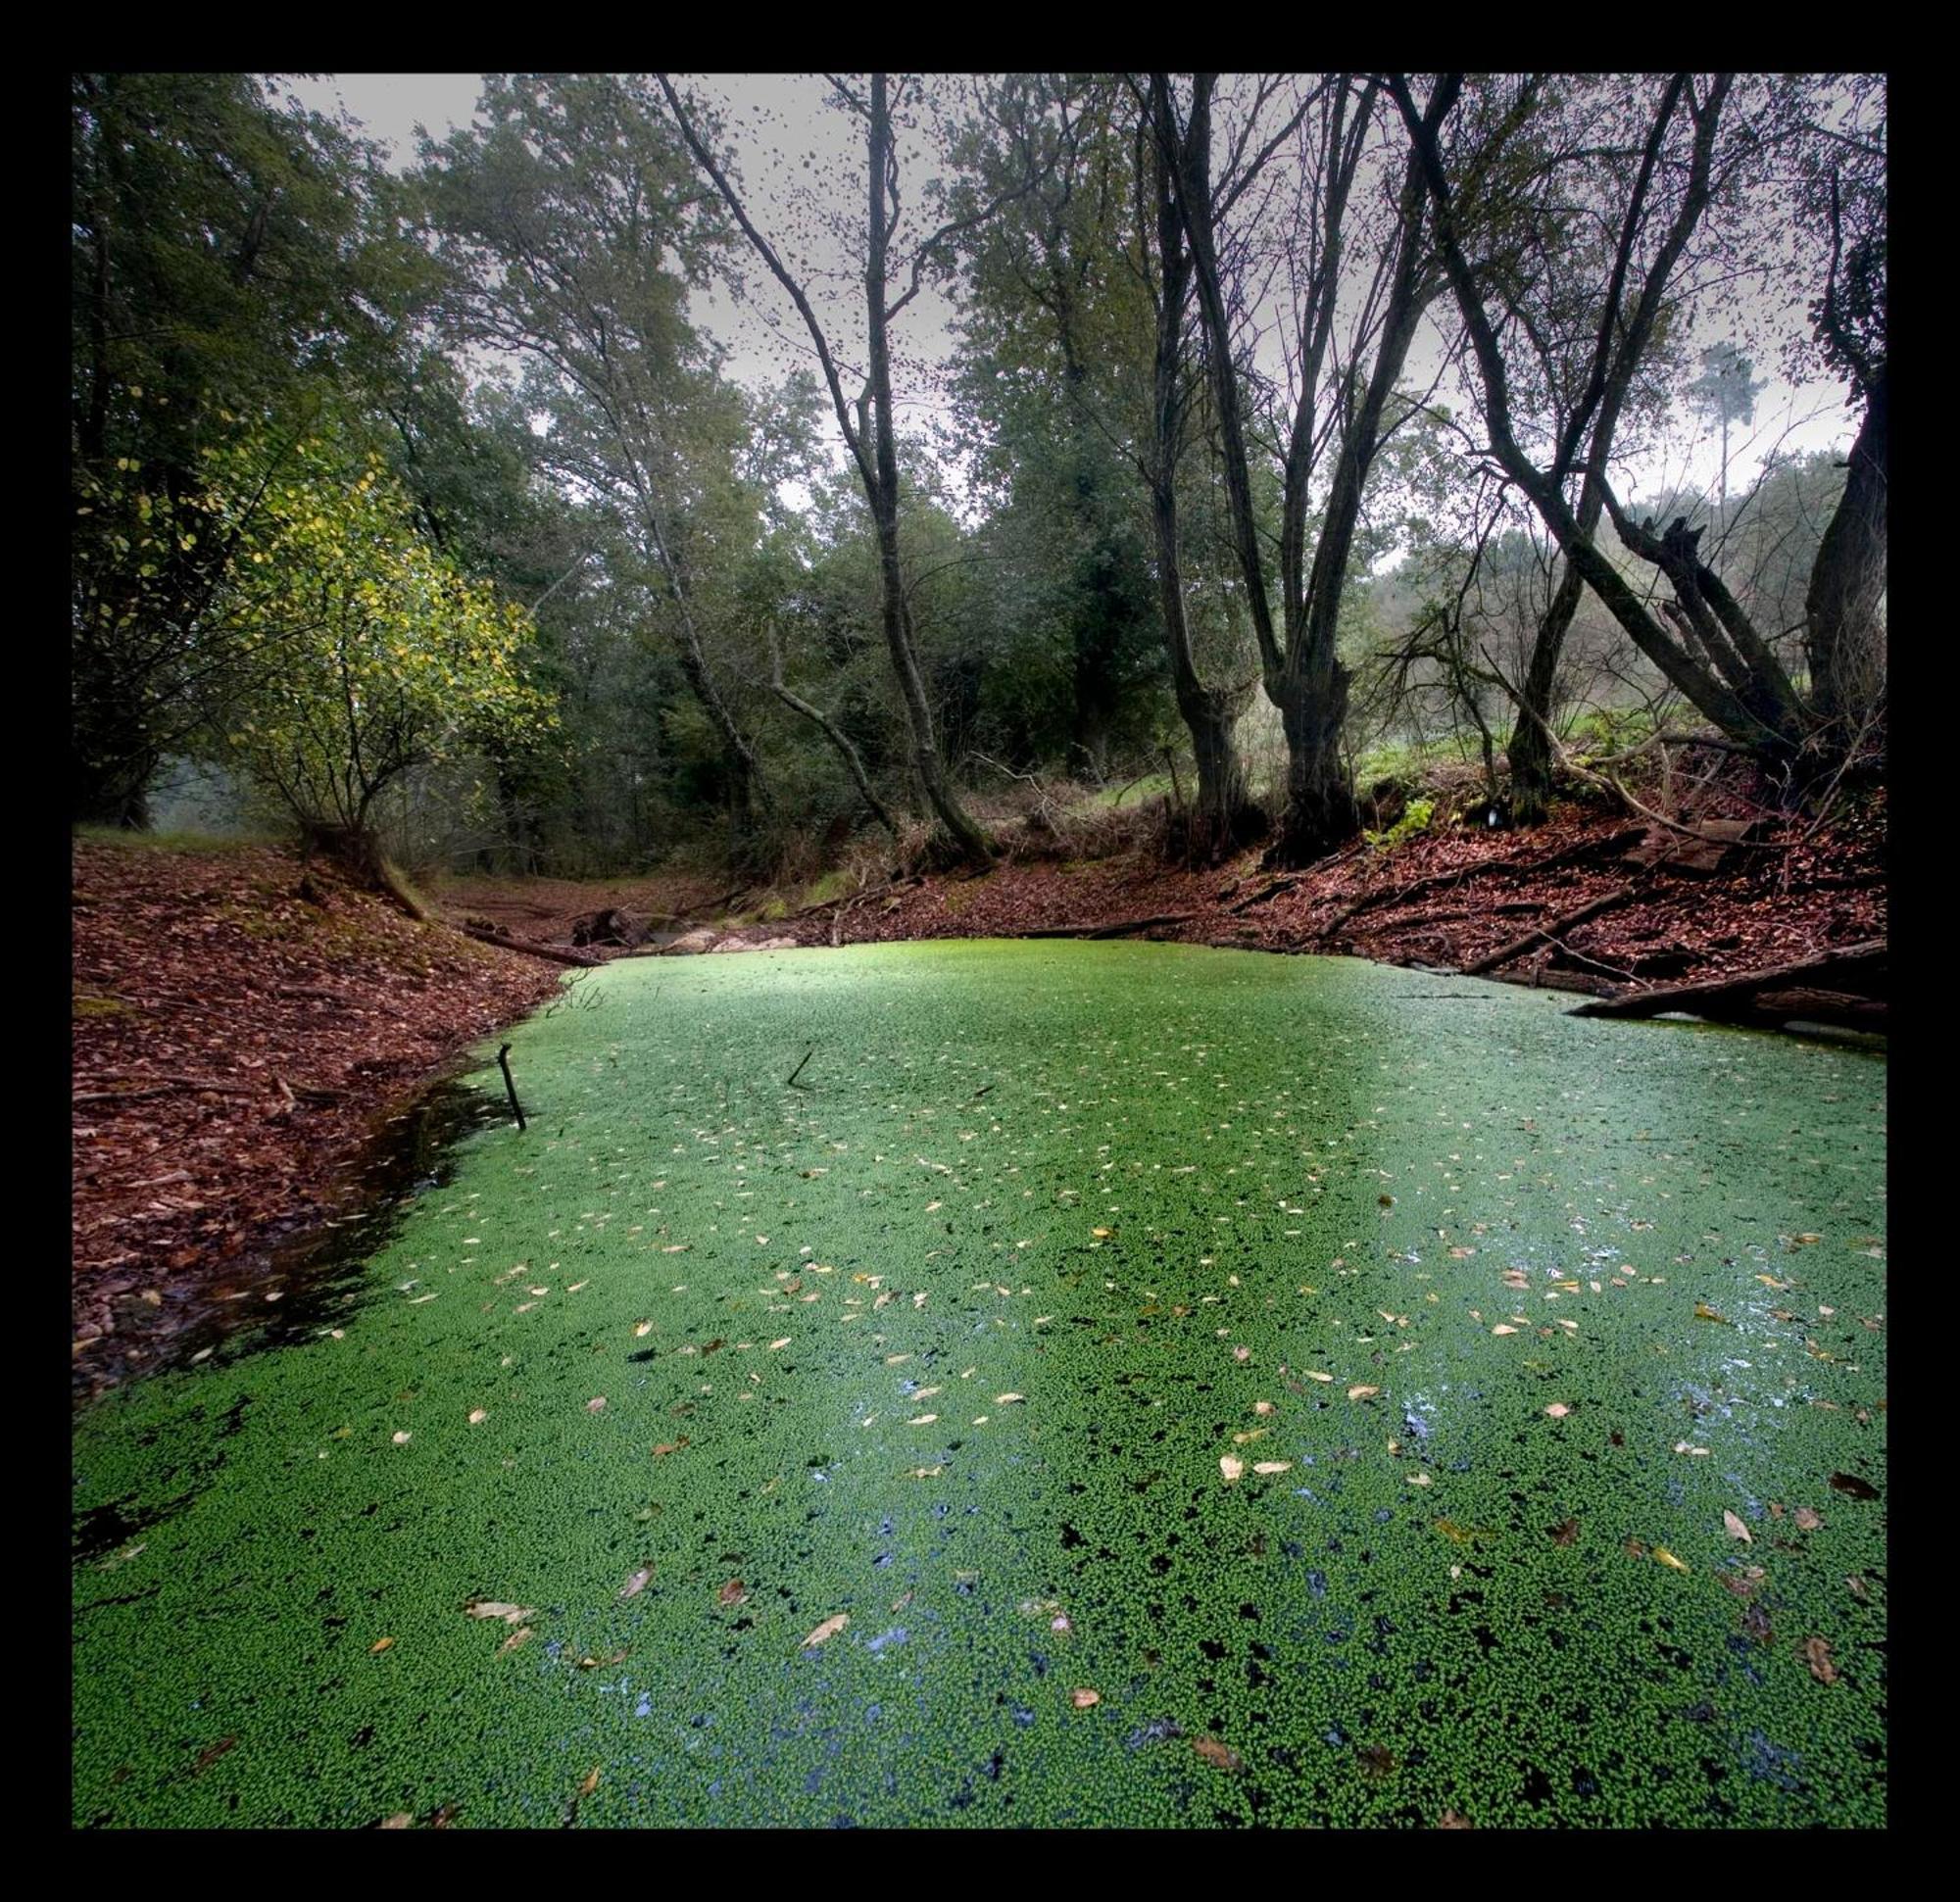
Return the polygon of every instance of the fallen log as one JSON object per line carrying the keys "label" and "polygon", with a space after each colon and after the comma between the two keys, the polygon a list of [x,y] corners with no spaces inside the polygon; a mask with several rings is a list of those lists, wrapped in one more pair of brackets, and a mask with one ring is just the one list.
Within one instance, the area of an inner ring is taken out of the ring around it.
{"label": "fallen log", "polygon": [[1551,919],[1461,967],[1463,974],[1473,976],[1485,975],[1536,947],[1542,941],[1552,941],[1575,926],[1626,902],[1634,896],[1634,887],[1626,886],[1613,890]]}
{"label": "fallen log", "polygon": [[458,928],[470,938],[502,949],[564,965],[583,968],[596,968],[606,960],[575,951],[556,949],[516,939],[506,934],[466,924]]}
{"label": "fallen log", "polygon": [[1886,940],[1871,941],[1752,972],[1713,977],[1594,1001],[1577,1008],[1575,1015],[1638,1019],[1676,1010],[1699,1014],[1715,1014],[1767,989],[1787,989],[1800,980],[1804,989],[1837,989],[1826,979],[1873,978],[1882,972],[1888,952]]}

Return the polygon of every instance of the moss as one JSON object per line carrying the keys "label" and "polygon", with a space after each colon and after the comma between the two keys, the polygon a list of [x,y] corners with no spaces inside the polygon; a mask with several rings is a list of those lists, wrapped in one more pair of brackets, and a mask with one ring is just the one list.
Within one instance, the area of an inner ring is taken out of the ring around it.
{"label": "moss", "polygon": [[137,1012],[138,1006],[119,997],[90,994],[75,989],[73,1001],[73,1016],[78,1019],[100,1018],[125,1015]]}
{"label": "moss", "polygon": [[[1458,1811],[1480,1825],[1881,1824],[1885,1819],[1885,1335],[1860,1325],[1884,1311],[1883,1063],[1864,1052],[1732,1032],[1575,1020],[1551,997],[1362,965],[1154,946],[945,943],[612,966],[580,980],[595,1005],[532,1020],[510,1037],[531,1129],[473,1136],[450,1184],[419,1198],[331,1333],[304,1346],[237,1353],[109,1395],[76,1425],[74,1507],[142,1530],[75,1569],[74,1819],[122,1826],[357,1826],[455,1805],[460,1826],[559,1826],[596,1764],[580,1824],[1398,1825]],[[465,1612],[471,1597],[528,1608],[530,1636]],[[1799,1647],[1826,1638],[1840,1676],[1819,1683]]]}

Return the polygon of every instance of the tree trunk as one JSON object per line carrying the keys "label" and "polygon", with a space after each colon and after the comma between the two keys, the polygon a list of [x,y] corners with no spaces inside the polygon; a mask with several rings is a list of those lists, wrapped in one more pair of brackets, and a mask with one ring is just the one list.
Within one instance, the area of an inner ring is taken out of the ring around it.
{"label": "tree trunk", "polygon": [[1336,661],[1326,686],[1318,686],[1287,674],[1281,711],[1288,751],[1285,808],[1280,817],[1277,840],[1264,860],[1269,868],[1298,869],[1313,863],[1355,836],[1361,819],[1340,745],[1348,699],[1348,671]]}
{"label": "tree trunk", "polygon": [[1882,370],[1870,392],[1864,416],[1849,457],[1846,486],[1817,552],[1807,594],[1805,639],[1813,708],[1827,726],[1826,743],[1839,753],[1854,743],[1860,726],[1879,708],[1886,676],[1885,639],[1878,607],[1886,585],[1887,485],[1887,381]]}
{"label": "tree trunk", "polygon": [[912,640],[906,601],[898,533],[899,472],[895,436],[886,298],[886,271],[889,231],[888,173],[891,158],[887,74],[872,74],[869,124],[869,225],[865,280],[868,328],[871,407],[874,413],[875,480],[867,486],[879,549],[883,628],[909,722],[913,766],[930,805],[961,859],[978,864],[989,863],[995,854],[994,843],[963,809],[945,770]]}

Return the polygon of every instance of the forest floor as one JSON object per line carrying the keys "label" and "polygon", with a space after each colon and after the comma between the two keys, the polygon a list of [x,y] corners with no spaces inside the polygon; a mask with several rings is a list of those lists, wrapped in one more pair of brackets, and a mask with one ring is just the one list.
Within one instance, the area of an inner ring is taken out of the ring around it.
{"label": "forest floor", "polygon": [[[576,918],[610,905],[667,940],[676,920],[715,921],[679,949],[748,949],[774,939],[809,945],[1082,933],[1288,952],[1349,953],[1385,963],[1465,971],[1515,946],[1487,974],[1506,980],[1608,996],[1783,965],[1886,936],[1886,810],[1883,790],[1861,798],[1825,824],[1767,816],[1740,792],[1726,788],[1702,796],[1686,822],[1749,828],[1746,838],[1704,846],[1608,804],[1560,803],[1550,823],[1527,833],[1440,824],[1385,849],[1361,843],[1298,875],[1264,875],[1255,850],[1217,869],[1167,868],[1146,842],[1104,856],[1066,856],[1067,844],[1032,852],[1004,825],[1009,855],[987,873],[928,875],[878,885],[798,910],[779,894],[729,912],[699,908],[711,879],[663,875],[593,885],[552,880],[454,879],[441,886],[440,901],[455,917],[483,917],[523,938],[568,944]],[[1567,926],[1574,912],[1624,892],[1625,896]],[[1680,862],[1677,846],[1702,862]]]}
{"label": "forest floor", "polygon": [[456,1053],[554,994],[559,975],[545,963],[481,945],[439,923],[418,924],[396,907],[279,849],[253,847],[194,851],[78,841],[73,850],[73,1191],[74,1361],[83,1390],[138,1368],[215,1301],[280,1299],[279,1284],[262,1279],[267,1248],[365,1198],[360,1177],[380,1119]]}

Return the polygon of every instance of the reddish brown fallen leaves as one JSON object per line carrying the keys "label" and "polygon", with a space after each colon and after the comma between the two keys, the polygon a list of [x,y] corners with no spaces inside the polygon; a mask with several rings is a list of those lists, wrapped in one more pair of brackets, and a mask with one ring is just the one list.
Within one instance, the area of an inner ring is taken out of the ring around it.
{"label": "reddish brown fallen leaves", "polygon": [[1811,1674],[1818,1682],[1827,1684],[1835,1683],[1839,1675],[1831,1655],[1832,1648],[1829,1642],[1820,1636],[1812,1635],[1804,1640],[1801,1649]]}
{"label": "reddish brown fallen leaves", "polygon": [[723,1585],[716,1593],[717,1602],[723,1609],[738,1606],[747,1600],[749,1593],[743,1582],[739,1580],[733,1580]]}
{"label": "reddish brown fallen leaves", "polygon": [[[331,1212],[348,1195],[344,1172],[366,1146],[373,1113],[438,1067],[448,1054],[555,993],[554,967],[415,923],[386,901],[354,890],[318,863],[311,873],[318,903],[300,899],[298,858],[267,848],[192,853],[79,843],[73,848],[74,1012],[72,1058],[76,1096],[122,1093],[75,1106],[74,1195],[74,1335],[98,1342],[77,1359],[77,1377],[92,1384],[114,1375],[123,1345],[154,1344],[202,1311],[190,1295],[291,1226]],[[223,1084],[218,1092],[180,1087],[184,1079]],[[161,1290],[171,1297],[145,1305],[140,1296]]]}
{"label": "reddish brown fallen leaves", "polygon": [[1208,1734],[1193,1739],[1193,1748],[1198,1756],[1214,1767],[1228,1771],[1238,1771],[1242,1766],[1240,1754],[1218,1739]]}

